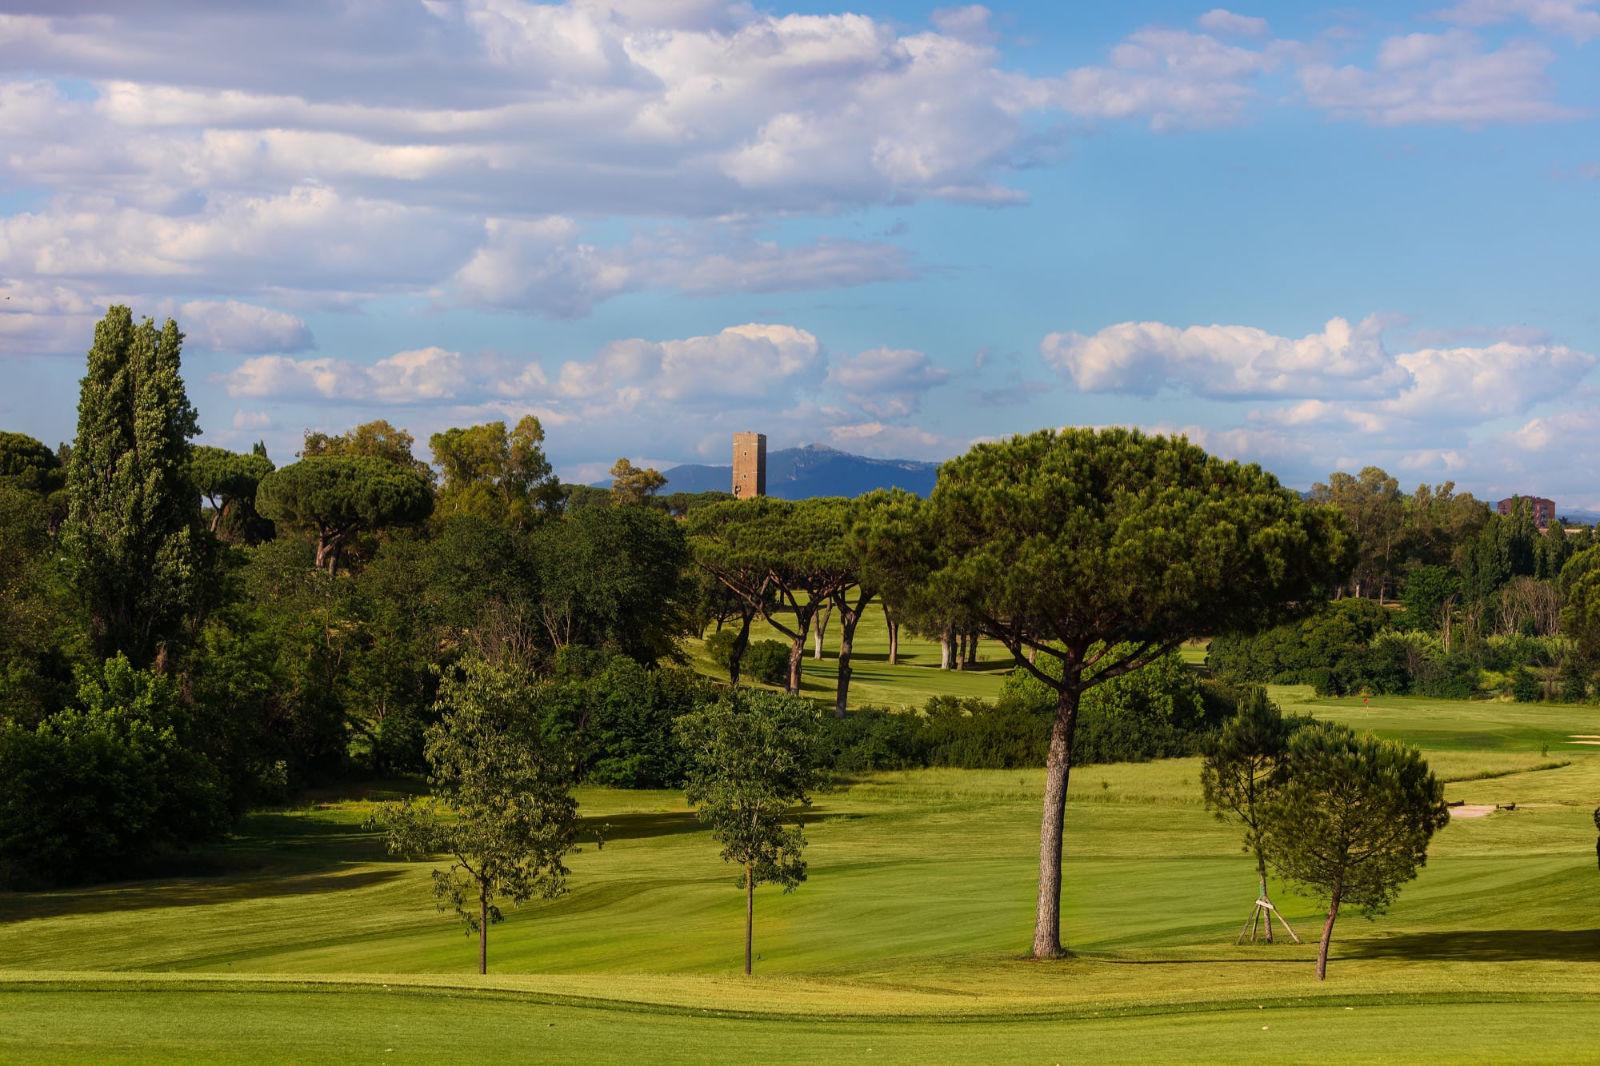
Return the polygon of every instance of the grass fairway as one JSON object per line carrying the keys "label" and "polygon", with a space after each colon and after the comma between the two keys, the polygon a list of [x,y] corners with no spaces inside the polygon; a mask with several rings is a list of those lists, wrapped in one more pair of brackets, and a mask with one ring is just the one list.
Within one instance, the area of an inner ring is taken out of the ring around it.
{"label": "grass fairway", "polygon": [[[794,894],[758,893],[756,977],[738,976],[742,895],[676,794],[584,790],[579,797],[608,842],[574,856],[571,894],[516,911],[491,933],[489,978],[474,976],[472,943],[430,904],[427,865],[390,861],[361,825],[373,793],[251,816],[238,837],[181,877],[73,891],[0,895],[0,1062],[461,1061],[493,1056],[506,1061],[1245,1061],[1578,1061],[1592,1056],[1600,1010],[1600,886],[1590,812],[1600,799],[1600,749],[1572,743],[1573,734],[1600,734],[1595,708],[1392,699],[1321,701],[1296,688],[1278,693],[1287,706],[1423,743],[1453,800],[1518,807],[1450,825],[1436,838],[1428,868],[1378,922],[1342,918],[1326,984],[1313,980],[1313,946],[1234,947],[1253,894],[1252,870],[1233,833],[1200,807],[1195,760],[1076,769],[1067,828],[1065,935],[1075,957],[1046,965],[1021,959],[1030,935],[1041,772],[934,771],[873,775],[820,795],[808,826],[812,878]],[[1314,905],[1284,892],[1279,902],[1308,941],[1318,929]]]}

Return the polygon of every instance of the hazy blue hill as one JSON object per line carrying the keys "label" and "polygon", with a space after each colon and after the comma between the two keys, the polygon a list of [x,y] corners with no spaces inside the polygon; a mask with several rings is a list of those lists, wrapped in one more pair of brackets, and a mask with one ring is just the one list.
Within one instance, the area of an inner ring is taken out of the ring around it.
{"label": "hazy blue hill", "polygon": [[[854,496],[874,489],[898,487],[926,497],[934,485],[938,464],[911,460],[879,459],[854,455],[821,445],[813,444],[802,447],[772,451],[768,453],[767,494],[780,498],[796,499],[824,496]],[[729,491],[731,482],[731,466],[687,464],[663,471],[669,481],[663,492]]]}

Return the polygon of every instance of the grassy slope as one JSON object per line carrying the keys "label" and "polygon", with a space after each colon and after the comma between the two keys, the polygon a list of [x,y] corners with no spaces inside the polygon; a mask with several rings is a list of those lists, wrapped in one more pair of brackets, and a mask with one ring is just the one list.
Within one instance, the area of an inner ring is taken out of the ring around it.
{"label": "grassy slope", "polygon": [[[1040,773],[935,771],[873,776],[819,796],[808,827],[812,879],[792,896],[763,889],[758,902],[758,977],[737,977],[741,894],[676,794],[585,790],[584,813],[608,827],[606,848],[576,855],[571,895],[517,911],[492,933],[490,980],[471,976],[471,943],[429,904],[428,865],[390,862],[361,826],[367,802],[349,799],[251,817],[244,832],[195,876],[70,892],[0,895],[0,1059],[138,1061],[190,1058],[421,1060],[449,1050],[582,1060],[704,1060],[717,1048],[800,1061],[864,1057],[1051,1061],[1056,1047],[1108,1058],[1277,1059],[1309,1045],[1330,1060],[1441,1058],[1474,1051],[1545,1060],[1571,1055],[1600,1019],[1600,932],[1596,932],[1593,805],[1600,796],[1600,759],[1567,736],[1600,731],[1593,708],[1390,700],[1321,702],[1294,688],[1279,693],[1286,705],[1425,743],[1454,800],[1519,804],[1518,811],[1450,825],[1437,839],[1427,871],[1375,925],[1352,915],[1341,922],[1328,984],[1312,981],[1309,947],[1237,948],[1231,944],[1252,896],[1251,870],[1234,833],[1200,808],[1193,760],[1077,770],[1068,818],[1066,936],[1078,957],[1048,966],[1020,960],[1031,924]],[[1304,936],[1316,932],[1315,905],[1286,895],[1280,902]]]}

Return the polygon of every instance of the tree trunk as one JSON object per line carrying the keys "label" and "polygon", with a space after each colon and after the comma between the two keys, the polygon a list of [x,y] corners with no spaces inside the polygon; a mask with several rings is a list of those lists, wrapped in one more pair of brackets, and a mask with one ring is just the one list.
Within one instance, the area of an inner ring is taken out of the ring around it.
{"label": "tree trunk", "polygon": [[489,923],[488,916],[487,890],[483,888],[480,892],[479,939],[479,975],[486,975],[487,969],[487,932]]}
{"label": "tree trunk", "polygon": [[898,647],[899,623],[888,619],[887,623],[888,637],[888,665],[893,666],[898,665]]}
{"label": "tree trunk", "polygon": [[941,656],[940,669],[945,670],[951,669],[953,657],[952,651],[953,635],[951,627],[947,626],[942,629],[940,636],[940,646]]}
{"label": "tree trunk", "polygon": [[744,972],[747,977],[752,974],[753,926],[753,907],[754,893],[753,870],[752,865],[747,863],[745,868],[746,894],[745,949],[744,958]]}
{"label": "tree trunk", "polygon": [[796,695],[800,693],[802,664],[805,650],[805,636],[803,631],[792,640],[791,645],[786,691],[790,694]]}
{"label": "tree trunk", "polygon": [[1059,958],[1065,955],[1060,933],[1060,909],[1064,813],[1068,788],[1073,737],[1080,693],[1075,689],[1062,688],[1058,694],[1058,702],[1048,753],[1041,825],[1038,896],[1033,951],[1035,957],[1041,959]]}
{"label": "tree trunk", "polygon": [[730,684],[736,686],[739,682],[742,659],[748,647],[750,630],[753,620],[753,613],[743,613],[741,628],[730,650],[729,662]]}
{"label": "tree trunk", "polygon": [[830,621],[832,609],[826,608],[819,612],[816,618],[813,636],[813,658],[819,660],[823,658],[825,631]]}
{"label": "tree trunk", "polygon": [[1316,967],[1316,976],[1319,981],[1325,980],[1330,943],[1340,904],[1342,892],[1342,886],[1335,886],[1330,902],[1329,910],[1326,919],[1320,942]]}
{"label": "tree trunk", "polygon": [[835,707],[836,717],[844,718],[847,710],[848,691],[852,673],[853,640],[856,629],[867,606],[865,602],[858,602],[854,608],[842,603],[839,610],[841,624]]}
{"label": "tree trunk", "polygon": [[965,670],[968,635],[965,629],[957,629],[955,636],[953,662],[954,669],[960,671]]}
{"label": "tree trunk", "polygon": [[334,574],[337,562],[337,541],[327,537],[319,537],[315,555],[315,566],[319,569],[325,569],[329,572],[330,576]]}
{"label": "tree trunk", "polygon": [[977,662],[979,635],[976,630],[969,631],[966,652],[965,665],[969,667],[975,666]]}

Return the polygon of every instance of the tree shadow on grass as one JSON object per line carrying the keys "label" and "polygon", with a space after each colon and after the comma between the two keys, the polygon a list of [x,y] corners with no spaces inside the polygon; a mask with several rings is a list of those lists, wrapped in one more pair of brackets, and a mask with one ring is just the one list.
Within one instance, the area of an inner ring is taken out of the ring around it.
{"label": "tree shadow on grass", "polygon": [[1600,929],[1582,930],[1536,930],[1458,930],[1396,935],[1352,941],[1344,945],[1340,954],[1357,958],[1402,958],[1432,961],[1480,961],[1484,962],[1543,961],[1600,962]]}
{"label": "tree shadow on grass", "polygon": [[[363,889],[402,876],[401,860],[388,855],[380,833],[350,819],[333,819],[283,810],[265,810],[248,814],[226,841],[189,853],[165,856],[139,868],[129,868],[115,881],[35,891],[0,892],[0,924],[75,914],[106,913],[159,908],[201,906],[252,899]],[[355,865],[395,862],[390,869],[350,869]]]}
{"label": "tree shadow on grass", "polygon": [[0,924],[73,915],[209,905],[245,900],[352,890],[369,887],[402,876],[402,871],[396,869],[274,876],[166,879],[118,883],[43,892],[0,893]]}
{"label": "tree shadow on grass", "polygon": [[[707,829],[690,810],[677,812],[646,812],[583,817],[578,832],[579,846],[591,845],[597,833],[602,836],[607,845],[617,842],[679,835],[703,831]],[[796,815],[808,827],[834,820],[850,821],[863,816],[852,812],[830,812],[813,809]]]}

